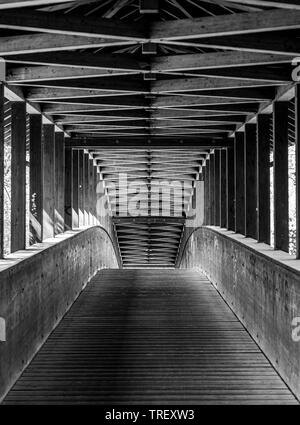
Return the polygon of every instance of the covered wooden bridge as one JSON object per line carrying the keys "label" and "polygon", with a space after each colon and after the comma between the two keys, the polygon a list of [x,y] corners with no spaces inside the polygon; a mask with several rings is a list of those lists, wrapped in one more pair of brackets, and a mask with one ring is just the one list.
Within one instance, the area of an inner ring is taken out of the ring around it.
{"label": "covered wooden bridge", "polygon": [[6,404],[297,404],[300,398],[300,150],[300,2],[296,0],[0,0],[0,223],[0,399]]}

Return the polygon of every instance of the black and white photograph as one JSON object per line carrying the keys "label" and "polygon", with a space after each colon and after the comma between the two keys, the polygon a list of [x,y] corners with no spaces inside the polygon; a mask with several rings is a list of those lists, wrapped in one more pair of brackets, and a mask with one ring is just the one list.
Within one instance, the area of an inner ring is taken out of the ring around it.
{"label": "black and white photograph", "polygon": [[98,420],[109,423],[203,422],[202,412],[245,408],[251,412],[258,408],[283,407],[290,410],[300,406],[300,0],[0,0],[0,414],[6,410],[17,412],[19,406],[49,406],[98,406]]}

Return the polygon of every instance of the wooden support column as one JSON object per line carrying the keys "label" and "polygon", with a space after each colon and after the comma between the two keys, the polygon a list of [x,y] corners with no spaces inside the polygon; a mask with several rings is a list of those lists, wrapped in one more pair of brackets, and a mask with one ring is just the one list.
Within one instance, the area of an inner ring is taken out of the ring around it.
{"label": "wooden support column", "polygon": [[225,228],[227,224],[227,190],[226,192],[227,185],[226,164],[226,151],[225,149],[220,151],[220,227]]}
{"label": "wooden support column", "polygon": [[30,229],[30,244],[42,242],[43,209],[43,172],[44,168],[43,163],[43,149],[42,126],[42,118],[41,114],[35,114],[29,116],[30,152]]}
{"label": "wooden support column", "polygon": [[233,147],[226,148],[226,187],[227,199],[227,219],[226,226],[228,230],[235,231],[235,206],[234,173],[234,151]]}
{"label": "wooden support column", "polygon": [[73,186],[72,211],[72,228],[78,228],[79,224],[79,151],[77,150],[73,150],[73,172],[72,181]]}
{"label": "wooden support column", "polygon": [[64,232],[64,210],[65,202],[64,198],[65,194],[65,143],[64,132],[56,132],[55,135],[55,235],[59,234]]}
{"label": "wooden support column", "polygon": [[258,242],[262,242],[270,245],[270,145],[271,115],[267,115],[259,114],[257,118],[257,206],[258,210],[257,215],[257,236]]}
{"label": "wooden support column", "polygon": [[94,209],[95,221],[95,225],[99,224],[98,223],[97,205],[97,192],[98,176],[99,178],[97,171],[97,167],[94,167]]}
{"label": "wooden support column", "polygon": [[209,204],[210,205],[209,210],[209,216],[210,214],[209,220],[209,224],[214,226],[215,222],[214,212],[215,208],[215,188],[214,184],[215,180],[215,165],[214,154],[210,154],[209,165],[209,201],[210,199]]}
{"label": "wooden support column", "polygon": [[215,200],[214,217],[214,222],[216,226],[220,226],[220,157],[221,155],[220,150],[215,150],[214,160],[215,162],[215,180],[214,184],[215,190]]}
{"label": "wooden support column", "polygon": [[79,158],[79,180],[78,201],[78,205],[79,223],[79,227],[82,227],[84,224],[84,152],[85,151],[81,150],[78,152]]}
{"label": "wooden support column", "polygon": [[245,124],[245,153],[244,151],[245,159],[245,236],[257,239],[257,147],[256,128],[256,124]]}
{"label": "wooden support column", "polygon": [[245,192],[244,177],[244,133],[240,132],[236,132],[235,136],[234,145],[234,169],[235,173],[234,177],[235,189],[235,233],[245,234],[245,197],[244,190]]}
{"label": "wooden support column", "polygon": [[84,222],[85,226],[89,225],[89,154],[85,153],[84,156]]}
{"label": "wooden support column", "polygon": [[64,211],[64,222],[65,230],[72,230],[72,215],[73,193],[73,152],[71,148],[67,148],[65,151],[65,198],[64,202],[65,206]]}
{"label": "wooden support column", "polygon": [[296,154],[296,258],[300,260],[300,86],[298,83],[295,88],[295,132]]}
{"label": "wooden support column", "polygon": [[3,258],[4,250],[4,100],[5,102],[4,95],[4,84],[0,81],[0,259]]}
{"label": "wooden support column", "polygon": [[12,102],[11,105],[11,252],[16,252],[14,251],[25,249],[26,241],[25,233],[26,229],[26,106],[25,102]]}
{"label": "wooden support column", "polygon": [[55,141],[54,124],[44,124],[43,127],[43,155],[44,157],[43,162],[44,166],[43,187],[43,224],[42,228],[43,240],[54,237],[54,218],[55,190]]}
{"label": "wooden support column", "polygon": [[274,144],[274,160],[273,164],[274,180],[274,248],[289,252],[289,232],[288,217],[289,219],[288,208],[288,110],[289,102],[274,102],[273,107],[273,122]]}
{"label": "wooden support column", "polygon": [[204,224],[209,224],[209,187],[209,160],[206,160],[206,164],[204,168],[204,176],[205,182],[204,181],[205,186],[204,189],[204,193],[205,201],[204,199],[205,205],[204,204],[205,212],[205,218]]}
{"label": "wooden support column", "polygon": [[93,182],[94,180],[94,170],[93,159],[89,159],[89,221],[90,225],[93,225],[94,223],[94,192]]}

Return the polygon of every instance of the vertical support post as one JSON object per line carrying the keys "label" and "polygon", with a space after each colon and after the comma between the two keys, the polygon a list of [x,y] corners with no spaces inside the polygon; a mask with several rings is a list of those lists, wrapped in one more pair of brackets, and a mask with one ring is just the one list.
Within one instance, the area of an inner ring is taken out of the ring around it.
{"label": "vertical support post", "polygon": [[97,168],[95,165],[94,170],[94,209],[95,223],[93,224],[97,225],[98,223],[97,205],[97,189],[98,177]]}
{"label": "vertical support post", "polygon": [[215,188],[214,184],[215,180],[215,167],[214,154],[210,154],[209,167],[209,184],[210,184],[209,188],[210,196],[209,195],[210,203],[210,209],[209,214],[210,212],[210,218],[209,222],[210,226],[215,224],[215,218],[214,214],[215,208]]}
{"label": "vertical support post", "polygon": [[93,194],[93,183],[94,175],[93,177],[94,170],[93,159],[89,159],[89,221],[90,225],[93,225],[93,205],[94,201]]}
{"label": "vertical support post", "polygon": [[300,86],[298,83],[295,88],[295,133],[296,153],[295,151],[296,161],[296,258],[299,259],[300,257]]}
{"label": "vertical support post", "polygon": [[3,258],[4,252],[4,103],[5,99],[4,98],[4,85],[2,81],[0,81],[0,259]]}
{"label": "vertical support post", "polygon": [[85,151],[81,150],[78,152],[79,158],[79,184],[78,199],[78,203],[79,223],[79,227],[82,227],[84,224],[84,152]]}
{"label": "vertical support post", "polygon": [[77,150],[73,150],[73,174],[72,178],[73,182],[72,181],[73,186],[72,209],[72,228],[78,228],[79,224],[79,171],[79,151]]}
{"label": "vertical support post", "polygon": [[244,181],[244,133],[240,132],[236,132],[235,136],[234,145],[234,167],[235,175],[234,173],[235,193],[235,232],[238,233],[245,234],[245,196],[244,192],[245,188]]}
{"label": "vertical support post", "polygon": [[86,226],[89,225],[89,154],[84,154],[84,223]]}
{"label": "vertical support post", "polygon": [[54,124],[43,124],[43,144],[44,158],[43,162],[44,166],[43,191],[43,240],[45,239],[54,237],[54,223],[55,185],[55,157],[54,128]]}
{"label": "vertical support post", "polygon": [[256,124],[245,124],[245,195],[245,236],[250,237],[256,239],[257,237],[257,152],[256,129]]}
{"label": "vertical support post", "polygon": [[26,106],[25,102],[11,102],[11,147],[12,151],[11,168],[11,178],[12,182],[11,187],[11,252],[16,252],[14,251],[25,249],[26,241],[25,233],[26,229]]}
{"label": "vertical support post", "polygon": [[235,231],[235,206],[234,173],[234,151],[233,147],[228,147],[226,150],[226,181],[227,203],[227,221],[226,226],[228,230]]}
{"label": "vertical support post", "polygon": [[209,160],[206,160],[206,163],[204,171],[205,181],[205,185],[204,189],[205,193],[204,192],[205,200],[205,223],[206,225],[209,224],[209,183]]}
{"label": "vertical support post", "polygon": [[215,159],[215,181],[214,185],[215,189],[215,198],[214,221],[216,226],[220,226],[220,150],[215,150],[214,161]]}
{"label": "vertical support post", "polygon": [[73,152],[71,148],[65,149],[65,198],[64,202],[65,206],[64,211],[64,222],[65,230],[72,230],[72,215],[73,193]]}
{"label": "vertical support post", "polygon": [[30,243],[32,244],[42,242],[43,208],[43,172],[44,168],[43,163],[43,149],[42,126],[42,118],[41,114],[34,114],[29,117],[30,147],[30,225]]}
{"label": "vertical support post", "polygon": [[289,250],[288,204],[288,110],[289,102],[274,102],[273,107],[274,144],[274,164],[273,168],[274,174],[274,248],[288,252]]}
{"label": "vertical support post", "polygon": [[226,159],[227,153],[225,149],[224,149],[220,151],[220,227],[225,228],[227,224],[227,189],[226,191],[227,185],[226,164]]}
{"label": "vertical support post", "polygon": [[257,204],[258,211],[257,216],[257,236],[258,242],[262,242],[270,245],[270,135],[271,115],[267,115],[259,114],[257,118],[257,199],[258,203]]}
{"label": "vertical support post", "polygon": [[65,202],[64,198],[65,194],[65,169],[64,171],[65,163],[65,140],[63,132],[56,132],[55,135],[55,235],[59,234],[64,232],[64,208]]}

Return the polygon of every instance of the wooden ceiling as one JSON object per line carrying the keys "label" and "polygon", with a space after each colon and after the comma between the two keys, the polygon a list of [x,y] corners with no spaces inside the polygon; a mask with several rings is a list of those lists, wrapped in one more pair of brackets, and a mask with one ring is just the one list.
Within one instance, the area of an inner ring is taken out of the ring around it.
{"label": "wooden ceiling", "polygon": [[10,1],[0,0],[0,54],[7,63],[6,80],[8,85],[19,92],[32,104],[38,107],[73,138],[168,137],[226,138],[252,114],[257,113],[260,103],[273,100],[279,87],[291,82],[291,60],[300,53],[300,1],[211,0],[136,0]]}

